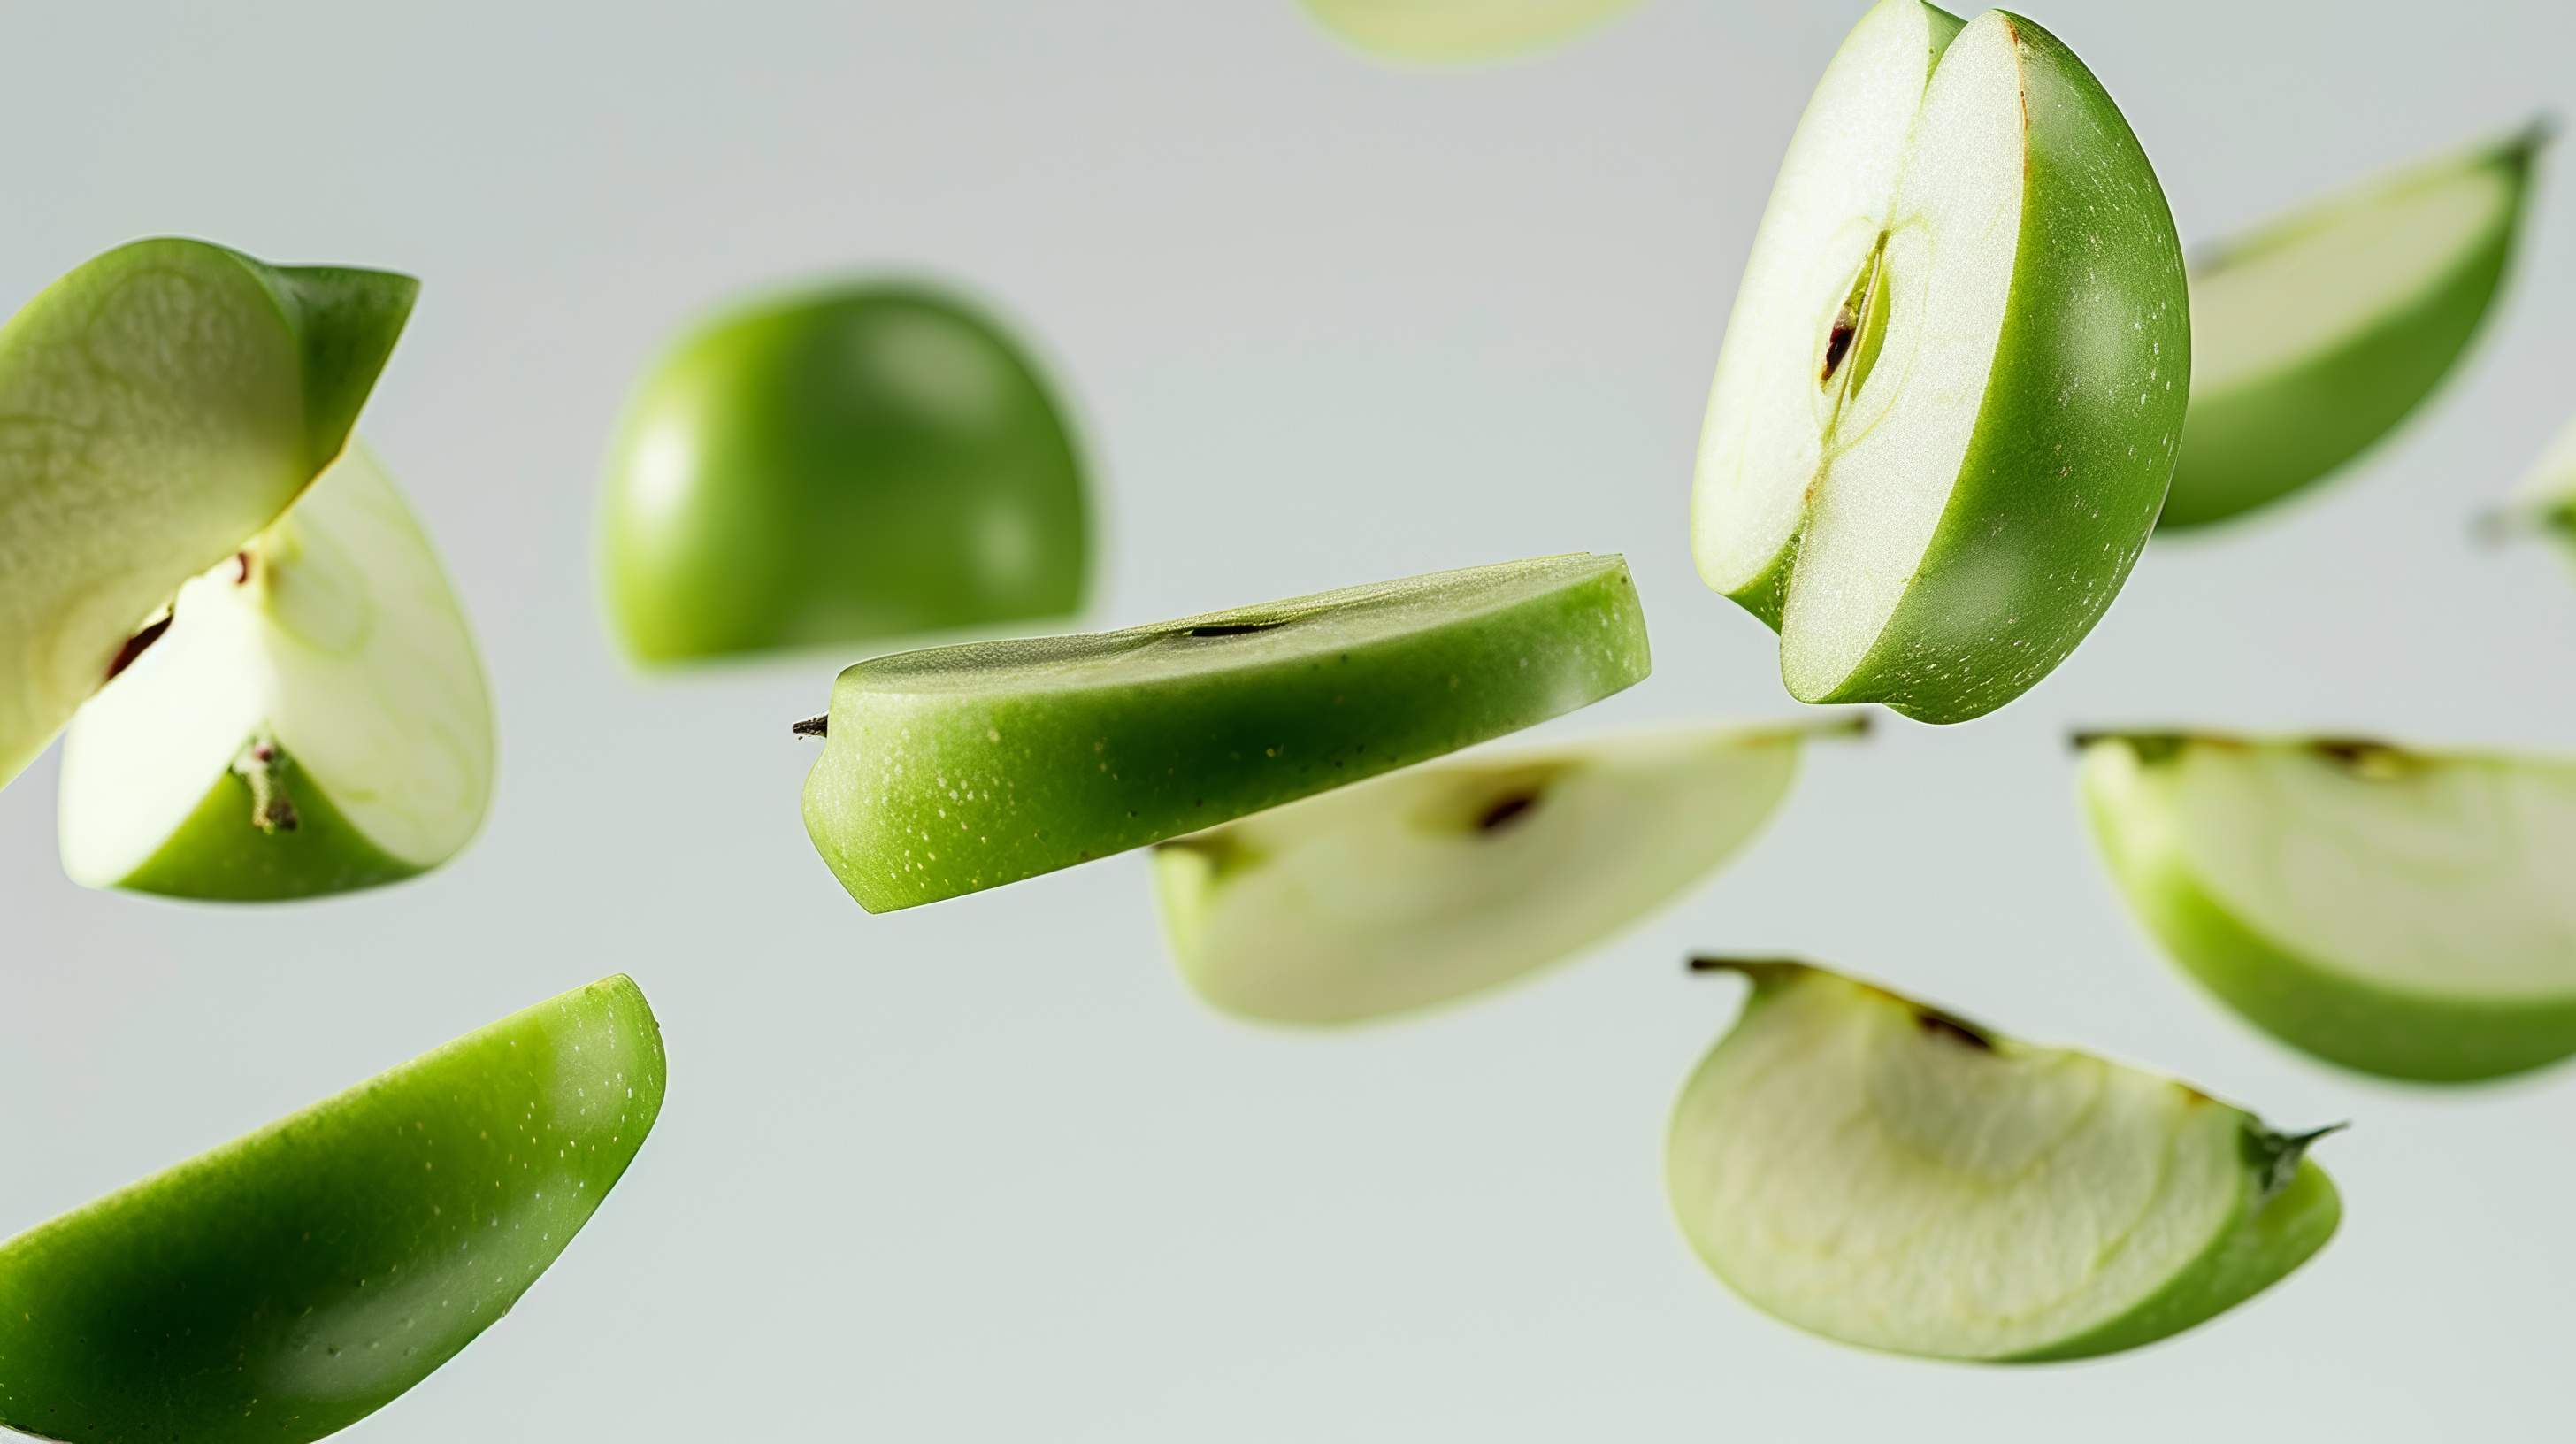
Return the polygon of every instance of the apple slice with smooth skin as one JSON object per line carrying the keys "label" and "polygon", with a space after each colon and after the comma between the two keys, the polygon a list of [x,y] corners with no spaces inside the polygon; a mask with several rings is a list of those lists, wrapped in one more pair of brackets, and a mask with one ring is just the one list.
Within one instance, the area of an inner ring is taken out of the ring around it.
{"label": "apple slice with smooth skin", "polygon": [[1803,702],[1880,702],[1921,721],[1958,722],[2001,707],[2043,678],[2085,637],[2121,587],[2155,522],[2181,433],[2192,347],[2180,249],[2152,167],[2110,97],[2069,50],[2033,23],[1997,10],[1964,24],[1919,0],[1882,0],[1857,26],[1829,66],[1792,141],[1756,238],[1720,353],[1697,467],[1693,545],[1703,580],[1779,630],[1784,683]]}
{"label": "apple slice with smooth skin", "polygon": [[354,442],[282,519],[180,591],[165,630],[76,715],[66,739],[59,804],[61,852],[75,882],[203,900],[264,901],[341,892],[399,881],[439,865],[467,846],[485,817],[496,765],[492,706],[469,626],[424,533],[372,452]]}
{"label": "apple slice with smooth skin", "polygon": [[2108,867],[2137,915],[2191,975],[2256,1026],[2313,1055],[2366,1073],[2423,1081],[2467,1081],[2520,1072],[2576,1054],[2576,762],[2464,752],[2428,753],[2350,739],[2248,741],[2229,737],[2147,733],[2085,736],[2081,791]]}
{"label": "apple slice with smooth skin", "polygon": [[2511,255],[2547,127],[2535,124],[2516,137],[2405,170],[2302,208],[2195,257],[2190,276],[2194,352],[2185,438],[2160,525],[2175,530],[2224,520],[2276,501],[2334,472],[2396,426],[2449,374],[2492,306]]}
{"label": "apple slice with smooth skin", "polygon": [[2032,1362],[2092,1357],[2149,1344],[2209,1320],[2278,1282],[2326,1243],[2341,1217],[2337,1189],[2304,1154],[2317,1134],[2286,1136],[2187,1085],[2086,1054],[2022,1044],[1894,994],[1803,963],[1697,959],[1693,968],[1744,972],[1753,986],[1737,1026],[1707,1055],[1681,1096],[1667,1138],[1667,1181],[1677,1220],[1705,1263],[1748,1302],[1826,1338],[1898,1353],[1987,1362]]}
{"label": "apple slice with smooth skin", "polygon": [[1623,558],[1577,554],[1414,577],[1108,633],[964,645],[874,658],[839,674],[827,718],[798,726],[829,738],[804,787],[805,824],[819,852],[861,906],[878,913],[987,889],[1156,842],[1422,761],[1574,710],[1640,681],[1650,669],[1642,610]]}
{"label": "apple slice with smooth skin", "polygon": [[890,637],[1070,615],[1082,605],[1089,540],[1081,466],[1056,398],[1028,353],[975,305],[917,284],[841,284],[730,313],[688,336],[647,375],[622,422],[604,488],[601,552],[609,611],[631,657],[648,664]]}
{"label": "apple slice with smooth skin", "polygon": [[1185,979],[1211,1005],[1243,1017],[1299,1024],[1342,1023],[1427,1007],[1505,983],[1587,947],[1678,897],[1750,843],[1787,794],[1808,736],[1866,730],[1861,717],[1809,727],[1691,727],[1415,767],[1159,844],[1155,871],[1168,938]]}
{"label": "apple slice with smooth skin", "polygon": [[410,276],[337,267],[271,266],[205,242],[159,238],[118,247],[62,277],[0,327],[0,786],[15,777],[126,659],[139,634],[186,580],[204,572],[278,517],[338,453],[407,319],[419,286]]}
{"label": "apple slice with smooth skin", "polygon": [[59,1440],[185,1440],[203,1444],[301,1444],[341,1430],[390,1403],[499,1321],[570,1243],[637,1155],[663,1104],[666,1067],[658,1025],[637,986],[621,975],[559,997],[482,1029],[309,1108],[25,1232],[0,1247],[0,1426]]}
{"label": "apple slice with smooth skin", "polygon": [[1385,59],[1417,64],[1463,63],[1497,59],[1549,47],[1597,27],[1635,7],[1640,0],[1300,0],[1311,16],[1329,31],[1355,47]]}

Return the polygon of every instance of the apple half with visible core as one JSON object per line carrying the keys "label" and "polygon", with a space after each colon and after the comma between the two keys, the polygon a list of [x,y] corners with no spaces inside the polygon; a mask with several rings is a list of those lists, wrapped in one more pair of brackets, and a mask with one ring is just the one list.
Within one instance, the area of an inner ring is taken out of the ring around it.
{"label": "apple half with visible core", "polygon": [[1418,64],[1464,63],[1503,58],[1552,46],[1601,25],[1635,7],[1640,0],[1300,0],[1310,15],[1326,29],[1355,47],[1385,59]]}
{"label": "apple half with visible core", "polygon": [[127,657],[138,636],[186,580],[207,570],[276,519],[339,452],[407,319],[419,286],[410,276],[338,267],[271,266],[207,242],[157,238],[110,250],[61,278],[0,326],[0,676],[0,786],[17,776]]}
{"label": "apple half with visible core", "polygon": [[2291,1136],[2181,1083],[2082,1053],[2023,1044],[1884,990],[1802,963],[1696,959],[1694,969],[1741,971],[1753,984],[1741,1018],[1698,1067],[1676,1106],[1667,1141],[1667,1184],[1678,1221],[1702,1260],[1744,1299],[1789,1323],[1846,1343],[1904,1354],[1999,1363],[2076,1359],[2140,1347],[2206,1322],[2278,1282],[2325,1244],[2341,1218],[2335,1185],[2304,1153],[2319,1133]]}
{"label": "apple half with visible core", "polygon": [[392,1402],[501,1320],[586,1223],[642,1147],[663,1103],[666,1068],[659,1028],[638,987],[619,975],[499,1021],[311,1107],[0,1243],[0,1426],[56,1440],[187,1440],[202,1444],[302,1444],[339,1431]]}
{"label": "apple half with visible core", "polygon": [[1433,1006],[1513,980],[1595,943],[1683,894],[1748,844],[1787,795],[1808,736],[1865,731],[1863,717],[1806,727],[1684,728],[1416,767],[1158,844],[1155,873],[1167,934],[1185,979],[1212,1006],[1245,1017],[1307,1025],[1349,1022]]}
{"label": "apple half with visible core", "polygon": [[894,637],[1070,615],[1082,605],[1089,537],[1082,468],[1057,399],[1028,352],[993,319],[959,298],[918,285],[865,282],[832,286],[727,314],[688,336],[645,377],[623,420],[604,484],[601,555],[609,611],[630,656],[646,664]]}
{"label": "apple half with visible core", "polygon": [[435,867],[463,849],[480,827],[491,793],[496,755],[491,701],[470,628],[423,531],[373,453],[355,441],[282,519],[180,590],[164,630],[76,715],[66,737],[59,804],[61,854],[68,874],[80,884],[210,900],[276,900],[341,892],[399,881]]}
{"label": "apple half with visible core", "polygon": [[829,713],[796,729],[828,740],[804,787],[804,820],[819,852],[861,906],[878,913],[987,889],[1156,842],[1445,754],[1582,707],[1643,679],[1650,663],[1637,590],[1621,557],[1577,554],[1407,578],[1114,632],[958,646],[885,656],[851,666],[836,679]]}
{"label": "apple half with visible core", "polygon": [[2419,165],[2299,209],[2195,257],[2190,272],[2194,353],[2184,442],[2160,525],[2172,530],[2217,522],[2274,502],[2338,470],[2409,415],[2454,367],[2491,307],[2507,269],[2548,127],[2537,123],[2512,139]]}
{"label": "apple half with visible core", "polygon": [[2576,1054],[2576,762],[2464,752],[2422,752],[2353,739],[2263,740],[2143,732],[2084,736],[2081,787],[2093,830],[2111,873],[2140,919],[2192,976],[2253,1024],[2309,1054],[2368,1074],[2454,1083],[2518,1073]]}
{"label": "apple half with visible core", "polygon": [[1965,23],[1918,0],[1883,0],[1862,19],[1828,67],[1794,136],[1756,237],[1720,352],[1697,467],[1691,529],[1701,577],[1779,631],[1784,684],[1807,703],[1879,702],[1926,722],[1959,722],[2002,706],[2039,681],[2080,643],[2119,591],[2155,522],[2180,437],[2192,348],[2180,249],[2154,170],[2109,96],[2069,50],[2033,23],[1997,10]]}

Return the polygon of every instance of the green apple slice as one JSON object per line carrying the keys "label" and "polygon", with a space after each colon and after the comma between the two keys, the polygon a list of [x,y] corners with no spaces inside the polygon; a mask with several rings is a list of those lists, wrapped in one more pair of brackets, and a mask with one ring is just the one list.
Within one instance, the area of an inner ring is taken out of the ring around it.
{"label": "green apple slice", "polygon": [[1163,918],[1182,975],[1213,1006],[1244,1017],[1301,1024],[1342,1023],[1427,1007],[1510,981],[1591,945],[1682,894],[1749,843],[1788,793],[1805,739],[1817,731],[1862,731],[1862,718],[1815,727],[1687,728],[1412,768],[1159,844],[1154,857]]}
{"label": "green apple slice", "polygon": [[284,518],[179,591],[167,628],[76,715],[66,739],[59,807],[62,860],[75,882],[183,897],[241,901],[297,898],[386,884],[427,871],[462,850],[480,827],[491,792],[496,756],[491,701],[469,626],[424,533],[375,456],[354,443]]}
{"label": "green apple slice", "polygon": [[2335,471],[2397,425],[2450,372],[2492,305],[2510,258],[2546,127],[2535,125],[2510,140],[2422,164],[2304,207],[2196,258],[2190,274],[2194,352],[2185,440],[2160,525],[2178,529],[2216,522],[2273,502]]}
{"label": "green apple slice", "polygon": [[303,1444],[343,1429],[395,1400],[499,1321],[570,1243],[637,1155],[663,1104],[666,1069],[659,1029],[641,991],[620,975],[530,1008],[268,1126],[23,1233],[0,1247],[0,1426],[59,1440],[186,1440],[201,1444]]}
{"label": "green apple slice", "polygon": [[1740,1021],[1701,1064],[1677,1103],[1667,1142],[1668,1191],[1680,1225],[1707,1266],[1755,1307],[1828,1338],[1892,1352],[1983,1362],[2031,1362],[2096,1356],[2145,1345],[2207,1321],[2278,1282],[2326,1243],[2341,1216],[2333,1182],[2303,1155],[2316,1135],[2286,1136],[2184,1084],[2085,1054],[2018,1043],[1886,991],[1801,963],[1700,960],[1693,966],[1743,971],[1754,983]]}
{"label": "green apple slice", "polygon": [[1594,28],[1636,7],[1640,0],[1301,0],[1309,14],[1329,31],[1359,49],[1386,59],[1418,64],[1464,63],[1502,58],[1552,46]]}
{"label": "green apple slice", "polygon": [[2481,528],[2490,540],[2504,541],[2526,533],[2545,533],[2576,547],[2576,422],[2571,422],[2556,435],[2526,474],[2505,506],[2481,518]]}
{"label": "green apple slice", "polygon": [[874,658],[839,674],[827,717],[799,730],[828,730],[828,743],[803,789],[807,832],[845,887],[868,911],[883,912],[990,888],[1170,838],[1443,754],[1582,707],[1644,678],[1650,666],[1642,610],[1623,558],[1579,554],[1408,578],[1115,632],[959,646]]}
{"label": "green apple slice", "polygon": [[2118,592],[2155,522],[2181,431],[2191,339],[2179,244],[2152,168],[2111,99],[2070,51],[2031,22],[1994,10],[1966,24],[1917,0],[1882,0],[1857,26],[1829,66],[1792,141],[1748,261],[1715,373],[1695,481],[1692,539],[1702,578],[1777,629],[1787,690],[1805,702],[1880,702],[1926,722],[1954,722],[1990,712],[2034,685],[2079,644]]}
{"label": "green apple slice", "polygon": [[95,258],[56,282],[0,327],[0,571],[0,785],[16,777],[126,656],[129,644],[187,579],[207,570],[277,518],[340,450],[407,318],[418,288],[408,276],[335,267],[274,267],[207,243],[163,238],[133,243]]}
{"label": "green apple slice", "polygon": [[2186,970],[2240,1014],[2280,1039],[2321,1058],[2371,1074],[2426,1081],[2462,1081],[2514,1074],[2576,1052],[2576,763],[2473,753],[2425,753],[2354,740],[2251,741],[2226,737],[2141,734],[2085,738],[2082,791],[2100,849],[2134,911]]}
{"label": "green apple slice", "polygon": [[976,306],[921,286],[854,282],[796,295],[724,316],[687,337],[652,369],[630,405],[611,459],[603,496],[601,552],[609,611],[630,655],[646,664],[891,637],[1071,615],[1082,603],[1089,541],[1081,466],[1057,401],[1028,352]]}

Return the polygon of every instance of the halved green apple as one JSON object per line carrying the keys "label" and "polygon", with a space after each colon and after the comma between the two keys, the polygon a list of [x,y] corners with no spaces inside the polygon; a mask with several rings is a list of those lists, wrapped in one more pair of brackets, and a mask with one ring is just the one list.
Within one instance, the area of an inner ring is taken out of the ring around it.
{"label": "halved green apple", "polygon": [[2111,871],[2139,917],[2191,974],[2249,1021],[2312,1055],[2371,1074],[2426,1081],[2467,1081],[2523,1071],[2576,1054],[2576,762],[2463,752],[2431,753],[2348,739],[2250,741],[2218,735],[2094,734],[2083,741],[2082,789],[2094,832]]}
{"label": "halved green apple", "polygon": [[2207,1321],[2276,1283],[2316,1252],[2337,1228],[2341,1202],[2331,1180],[2303,1155],[2317,1134],[2286,1136],[2184,1084],[2089,1055],[2022,1044],[1886,991],[1802,963],[1698,959],[1694,968],[1742,971],[1754,984],[1739,1022],[1704,1059],[1677,1103],[1667,1142],[1668,1191],[1680,1225],[1705,1263],[1749,1302],[1791,1323],[1840,1341],[1902,1353],[1991,1363],[2084,1358],[2145,1345]]}
{"label": "halved green apple", "polygon": [[2513,138],[2409,168],[2309,205],[2195,257],[2190,276],[2194,352],[2185,440],[2160,525],[2180,529],[2219,521],[2273,502],[2333,472],[2399,424],[2451,370],[2489,310],[2508,265],[2547,127],[2536,124]]}
{"label": "halved green apple", "polygon": [[2121,587],[2155,522],[2180,437],[2192,346],[2180,251],[2153,169],[2110,97],[2068,49],[2029,21],[1995,10],[1967,24],[1918,0],[1882,0],[1855,28],[1827,70],[1790,145],[1747,265],[1718,362],[1697,466],[1693,545],[1703,579],[1780,631],[1783,681],[1804,702],[1880,702],[1926,722],[1956,722],[1994,710],[2037,683],[2082,641]]}
{"label": "halved green apple", "polygon": [[1672,900],[1748,844],[1787,794],[1809,735],[1863,730],[1858,718],[1813,727],[1685,728],[1416,767],[1159,844],[1154,859],[1165,927],[1184,977],[1211,1005],[1246,1017],[1305,1024],[1346,1022],[1426,1007],[1503,983],[1578,951]]}
{"label": "halved green apple", "polygon": [[1540,49],[1574,37],[1634,8],[1640,0],[1300,0],[1320,25],[1354,46],[1387,59],[1419,64],[1461,63],[1493,59]]}
{"label": "halved green apple", "polygon": [[354,442],[282,519],[180,590],[165,629],[75,716],[66,740],[59,804],[61,854],[78,883],[193,898],[247,901],[303,897],[387,884],[433,868],[463,849],[481,825],[496,765],[491,702],[470,629],[424,532],[371,451]]}

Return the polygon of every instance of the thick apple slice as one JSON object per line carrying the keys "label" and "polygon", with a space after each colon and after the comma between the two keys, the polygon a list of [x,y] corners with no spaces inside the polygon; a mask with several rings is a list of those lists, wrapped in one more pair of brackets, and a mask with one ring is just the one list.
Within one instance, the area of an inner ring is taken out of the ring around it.
{"label": "thick apple slice", "polygon": [[165,631],[76,715],[66,740],[59,806],[61,851],[67,871],[78,883],[203,899],[272,900],[338,892],[395,882],[441,864],[471,841],[487,809],[496,761],[491,702],[469,627],[426,536],[371,451],[354,443],[280,521],[180,591]]}
{"label": "thick apple slice", "polygon": [[807,829],[822,856],[861,906],[878,913],[990,888],[1183,834],[1462,748],[1584,706],[1645,677],[1648,645],[1636,591],[1621,557],[1578,554],[1415,577],[1114,632],[961,646],[880,657],[845,669],[834,684],[826,746],[803,790]]}
{"label": "thick apple slice", "polygon": [[1678,1102],[1667,1141],[1668,1190],[1680,1224],[1707,1266],[1756,1307],[1829,1338],[1893,1352],[1987,1362],[2030,1362],[2102,1355],[2154,1342],[2215,1317],[2280,1280],[2327,1242],[2341,1215],[2333,1182],[2303,1154],[2316,1135],[2286,1136],[2184,1084],[2081,1053],[2024,1045],[1893,994],[1801,963],[1700,960],[1693,967],[1743,971],[1754,984],[1739,1023],[1704,1059]]}
{"label": "thick apple slice", "polygon": [[1419,64],[1461,63],[1501,58],[1547,47],[1591,29],[1635,7],[1639,0],[1301,0],[1308,12],[1328,30],[1358,48],[1387,59]]}
{"label": "thick apple slice", "polygon": [[1997,10],[1966,24],[1917,0],[1882,0],[1853,31],[1827,70],[1793,139],[1747,265],[1714,379],[1694,489],[1693,542],[1702,578],[1780,631],[1784,682],[1805,702],[1878,701],[1925,721],[1958,722],[2004,705],[2052,670],[2086,635],[2121,587],[2156,519],[2181,431],[2191,340],[2179,246],[2155,175],[2117,108],[2084,66],[2046,31]]}
{"label": "thick apple slice", "polygon": [[2450,371],[2491,307],[2512,252],[2545,128],[2536,125],[2510,140],[2421,165],[2309,205],[2195,258],[2190,277],[2194,352],[2184,443],[2160,525],[2179,529],[2223,520],[2279,499],[2331,473],[2386,433],[2418,405]]}
{"label": "thick apple slice", "polygon": [[2510,1074],[2576,1054],[2576,763],[2467,753],[2430,754],[2352,740],[2250,741],[2220,737],[2146,734],[2085,738],[2082,790],[2102,853],[2136,913],[2193,976],[2258,1027],[2314,1055],[2367,1073],[2429,1081],[2460,1081]]}
{"label": "thick apple slice", "polygon": [[301,1444],[333,1433],[391,1403],[499,1321],[585,1225],[641,1147],[663,1103],[666,1067],[659,1029],[640,990],[622,975],[567,994],[489,1026],[260,1130],[127,1187],[0,1244],[0,1426],[60,1440],[186,1440],[212,1444]]}
{"label": "thick apple slice", "polygon": [[205,242],[164,239],[133,243],[96,258],[56,282],[0,327],[0,587],[0,785],[17,776],[128,653],[128,645],[187,579],[205,571],[273,521],[337,454],[409,314],[418,286],[410,276],[333,267],[273,267]]}
{"label": "thick apple slice", "polygon": [[1749,843],[1788,792],[1807,735],[1861,730],[1859,718],[1818,727],[1690,728],[1416,767],[1160,844],[1155,873],[1172,949],[1189,984],[1215,1007],[1251,1018],[1310,1024],[1345,1022],[1425,1007],[1492,987],[1577,952],[1672,900]]}

